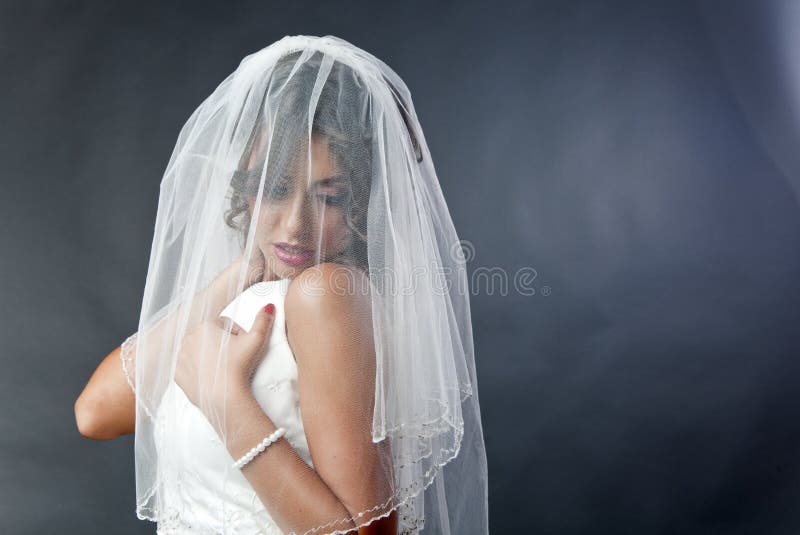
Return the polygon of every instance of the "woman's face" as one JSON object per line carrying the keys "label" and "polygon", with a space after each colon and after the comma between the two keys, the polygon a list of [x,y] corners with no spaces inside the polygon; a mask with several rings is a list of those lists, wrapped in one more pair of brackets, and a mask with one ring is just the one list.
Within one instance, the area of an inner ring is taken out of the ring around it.
{"label": "woman's face", "polygon": [[[350,185],[348,179],[343,176],[324,138],[311,137],[311,177],[307,172],[308,159],[304,150],[297,165],[284,177],[271,187],[265,185],[258,215],[255,241],[265,259],[264,280],[292,278],[311,265],[327,261],[342,253],[350,243],[352,234],[345,222],[345,213]],[[256,207],[256,197],[250,197],[248,201],[251,220]],[[251,169],[256,165],[255,153],[248,164]]]}

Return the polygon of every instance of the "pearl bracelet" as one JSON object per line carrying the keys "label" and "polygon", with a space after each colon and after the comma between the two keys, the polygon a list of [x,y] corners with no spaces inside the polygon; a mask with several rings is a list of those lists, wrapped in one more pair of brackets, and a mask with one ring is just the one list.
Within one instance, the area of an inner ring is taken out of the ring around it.
{"label": "pearl bracelet", "polygon": [[248,452],[233,464],[233,468],[240,469],[254,458],[260,453],[264,451],[267,447],[282,437],[285,433],[286,429],[282,427],[279,427],[271,434],[262,440],[258,445],[254,447]]}

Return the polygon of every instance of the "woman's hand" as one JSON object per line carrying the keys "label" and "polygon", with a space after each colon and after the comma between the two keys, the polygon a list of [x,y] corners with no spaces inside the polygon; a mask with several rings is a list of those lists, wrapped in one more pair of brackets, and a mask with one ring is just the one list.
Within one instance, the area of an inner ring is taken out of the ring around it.
{"label": "woman's hand", "polygon": [[[265,353],[274,322],[274,305],[270,303],[258,313],[250,331],[246,332],[228,320],[219,318],[202,322],[189,331],[184,337],[179,350],[175,373],[175,381],[182,389],[189,400],[203,412],[211,422],[212,410],[217,418],[230,398],[242,394],[251,394],[251,379]],[[218,365],[218,348],[229,330],[227,360],[224,366]]]}

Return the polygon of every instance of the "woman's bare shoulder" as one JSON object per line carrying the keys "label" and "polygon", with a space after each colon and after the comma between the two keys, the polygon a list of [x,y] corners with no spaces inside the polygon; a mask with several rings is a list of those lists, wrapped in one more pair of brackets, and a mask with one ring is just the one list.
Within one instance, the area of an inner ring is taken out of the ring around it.
{"label": "woman's bare shoulder", "polygon": [[360,268],[327,262],[308,268],[295,277],[289,284],[285,298],[286,328],[290,341],[308,337],[320,337],[327,336],[364,338],[367,333],[371,334],[371,286],[367,274]]}
{"label": "woman's bare shoulder", "polygon": [[369,302],[372,288],[367,274],[359,268],[352,266],[330,262],[324,262],[308,268],[292,279],[288,287],[286,295],[286,306],[288,315],[290,309],[297,310],[304,309],[307,313],[309,308],[349,307],[362,305]]}

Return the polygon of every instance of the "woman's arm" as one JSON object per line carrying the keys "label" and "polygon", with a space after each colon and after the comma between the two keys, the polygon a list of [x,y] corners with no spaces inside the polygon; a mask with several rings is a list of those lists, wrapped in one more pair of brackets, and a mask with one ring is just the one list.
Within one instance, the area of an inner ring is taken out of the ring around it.
{"label": "woman's arm", "polygon": [[[388,443],[374,444],[371,439],[375,368],[368,295],[342,294],[335,279],[342,275],[342,266],[322,264],[302,273],[292,281],[286,296],[286,318],[290,344],[297,360],[301,413],[314,467],[310,467],[285,439],[278,440],[241,469],[270,514],[284,531],[304,532],[313,527],[339,519],[344,521],[330,526],[330,531],[351,528],[361,534],[397,534],[397,513],[393,512],[357,530],[349,518],[386,501],[391,494],[391,474],[385,473]],[[226,418],[235,433],[228,433],[227,446],[233,459],[237,459],[277,428],[248,389],[242,388],[228,404]],[[351,275],[356,282],[364,275],[353,271]],[[388,507],[375,514],[387,513]]]}
{"label": "woman's arm", "polygon": [[85,388],[75,402],[74,409],[78,429],[83,436],[97,440],[106,440],[134,432],[135,428],[135,401],[134,394],[123,372],[120,356],[121,347],[119,346],[106,356],[94,372]]}
{"label": "woman's arm", "polygon": [[[135,431],[135,396],[126,378],[120,357],[121,345],[106,356],[95,371],[74,404],[74,412],[79,431],[83,436],[97,440],[109,440]],[[203,315],[218,315],[226,304],[228,285],[232,277],[238,277],[243,260],[241,255],[192,300],[192,309],[190,313],[189,325],[202,321]],[[159,336],[159,332],[166,328],[172,328],[173,318],[179,318],[181,307],[156,325],[147,336],[151,339]],[[263,262],[250,265],[248,276],[250,282],[264,275],[257,270],[263,270]]]}

